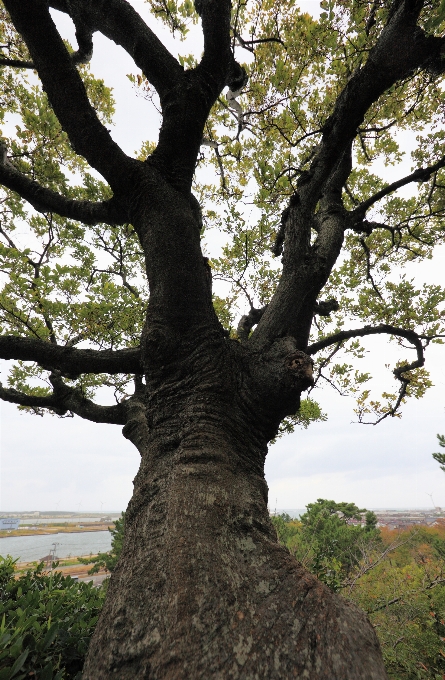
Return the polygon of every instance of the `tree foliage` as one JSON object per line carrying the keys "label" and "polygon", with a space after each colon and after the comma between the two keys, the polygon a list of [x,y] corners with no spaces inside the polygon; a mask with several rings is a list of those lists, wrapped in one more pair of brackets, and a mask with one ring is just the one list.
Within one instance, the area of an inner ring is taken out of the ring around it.
{"label": "tree foliage", "polygon": [[[443,242],[443,102],[441,54],[442,5],[434,0],[404,8],[396,3],[324,2],[318,19],[301,11],[295,2],[278,5],[268,0],[256,0],[248,5],[234,5],[231,14],[232,47],[246,74],[236,98],[221,94],[207,118],[193,188],[203,208],[202,239],[211,245],[211,230],[219,229],[226,241],[220,253],[209,254],[213,280],[225,282],[214,296],[214,306],[224,327],[235,337],[250,332],[255,322],[236,323],[245,310],[261,311],[271,302],[283,273],[281,261],[290,197],[302,194],[320,162],[328,131],[338,126],[352,88],[366,77],[374,58],[382,74],[385,70],[383,50],[391,22],[403,21],[402,12],[412,12],[424,43],[412,60],[395,66],[369,96],[371,101],[356,99],[357,129],[341,131],[344,157],[338,176],[339,190],[317,203],[307,219],[308,237],[316,250],[322,247],[320,226],[327,215],[337,211],[345,237],[342,253],[317,291],[327,299],[318,307],[308,343],[310,353],[316,354],[316,382],[326,380],[341,391],[357,395],[359,420],[399,414],[399,405],[409,396],[420,397],[431,383],[423,364],[423,348],[442,336],[445,293],[441,285],[417,285],[412,278],[410,263],[432,256],[434,248]],[[109,185],[94,172],[67,133],[34,71],[26,43],[2,8],[0,40],[7,47],[0,75],[3,104],[0,121],[8,158],[2,174],[1,228],[0,232],[3,284],[0,298],[1,334],[65,346],[113,350],[138,346],[148,298],[144,258],[135,230],[120,212]],[[39,414],[46,407],[58,414],[80,413],[89,418],[105,418],[105,413],[81,407],[102,386],[110,387],[119,403],[129,395],[137,361],[127,361],[118,373],[83,367],[80,354],[75,369],[63,362],[42,360],[34,344],[26,350],[16,343],[13,351],[5,346],[1,356],[18,360],[11,369],[3,397]],[[359,369],[355,360],[366,356],[359,336],[384,333],[402,347],[407,340],[418,354],[414,362],[404,351],[394,371],[396,382],[379,398],[370,390],[370,373]],[[65,41],[84,85],[91,107],[101,124],[112,125],[114,106],[111,88],[91,74],[87,61],[88,37],[76,51]],[[149,2],[150,10],[182,40],[202,12],[188,1],[166,4]],[[285,420],[282,431],[325,417],[311,398],[303,403],[302,416]],[[153,70],[128,75],[154,101],[149,82],[163,92]],[[101,30],[100,19],[85,9],[84,15],[76,14],[75,24],[87,30]],[[157,153],[154,130],[149,140],[141,144],[140,160]],[[197,55],[181,55],[179,64],[190,74],[197,68]],[[407,151],[408,130],[418,139],[414,150]],[[69,14],[68,5],[60,0],[49,5]],[[109,412],[108,418],[122,423],[123,413]],[[115,24],[105,29],[119,41]],[[64,385],[54,369],[64,371]]]}
{"label": "tree foliage", "polygon": [[272,517],[280,541],[313,573],[334,591],[344,588],[352,573],[363,558],[364,551],[376,548],[380,541],[380,534],[376,527],[377,518],[373,512],[361,509],[352,503],[337,503],[331,500],[319,499],[314,503],[308,504],[306,512],[296,522],[286,515],[279,515]]}
{"label": "tree foliage", "polygon": [[[126,517],[124,549],[112,577],[84,671],[86,679],[106,680],[118,669],[123,679],[150,674],[159,678],[184,673],[191,677],[228,676],[228,663],[233,677],[318,676],[318,670],[332,678],[385,677],[377,641],[365,618],[324,588],[276,543],[268,516],[264,464],[268,443],[281,432],[326,417],[311,396],[302,403],[301,393],[325,379],[342,393],[356,394],[358,419],[366,423],[397,415],[407,397],[420,398],[432,383],[425,368],[425,348],[444,337],[445,289],[438,284],[420,284],[412,278],[411,264],[431,257],[444,238],[443,75],[445,71],[445,24],[442,0],[323,0],[319,18],[301,12],[296,2],[205,0],[149,1],[149,8],[180,40],[196,22],[205,41],[202,54],[173,55],[127,0],[2,0],[0,78],[5,105],[1,114],[0,177],[0,358],[14,361],[0,398],[40,414],[75,415],[97,422],[118,424],[143,457]],[[109,87],[88,70],[97,31],[124,49],[136,65],[129,81],[160,111],[159,130],[148,131],[138,153],[128,156],[110,134],[114,104]],[[351,534],[362,536],[361,554],[369,554],[373,518],[361,530],[348,526],[361,509],[322,501],[310,508],[301,526],[306,539],[319,526],[319,543],[309,545],[314,569],[336,588],[368,565],[349,547]],[[366,355],[366,336],[387,337],[400,348],[391,383],[380,398],[371,391],[369,369],[360,370],[356,361]],[[52,19],[57,10],[74,23],[77,45],[68,44]],[[93,400],[101,386],[111,390],[115,404],[100,406]],[[220,252],[211,251],[211,230],[219,232]],[[260,612],[282,612],[272,626]],[[240,640],[252,639],[253,647],[236,652]],[[221,537],[216,560],[213,555],[215,534]]]}
{"label": "tree foliage", "polygon": [[[436,452],[432,454],[432,455],[435,460],[440,463],[440,467],[445,473],[445,454],[438,452]],[[439,445],[443,448],[445,448],[445,436],[443,435],[437,434],[437,437]]]}
{"label": "tree foliage", "polygon": [[[444,526],[431,528],[415,527],[402,531],[375,528],[375,513],[368,513],[368,527],[348,525],[348,510],[351,517],[367,517],[354,504],[340,503],[320,499],[315,503],[309,504],[307,513],[297,521],[285,515],[277,515],[273,519],[280,541],[312,571],[330,587],[360,606],[369,616],[378,634],[388,675],[391,680],[441,680],[445,671],[445,588],[444,559],[445,555]],[[346,555],[348,573],[343,572]],[[329,518],[335,521],[330,525],[325,521]],[[342,518],[343,512],[335,507],[347,509]],[[332,531],[325,535],[329,525]]]}
{"label": "tree foliage", "polygon": [[0,680],[23,680],[27,678],[37,678],[41,680],[79,680],[90,638],[94,630],[104,597],[103,591],[95,588],[89,583],[79,583],[57,571],[57,562],[53,565],[55,571],[43,572],[43,563],[16,578],[14,561],[9,557],[0,557]]}

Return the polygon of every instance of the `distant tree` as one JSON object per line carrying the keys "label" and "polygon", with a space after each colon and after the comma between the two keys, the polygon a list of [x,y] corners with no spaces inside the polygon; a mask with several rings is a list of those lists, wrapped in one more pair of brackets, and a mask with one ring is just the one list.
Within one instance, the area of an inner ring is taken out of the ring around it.
{"label": "distant tree", "polygon": [[84,564],[93,564],[94,566],[89,570],[88,574],[93,574],[98,572],[102,569],[111,573],[115,568],[121,553],[123,545],[125,525],[125,513],[123,512],[120,517],[116,520],[114,528],[109,528],[108,530],[112,536],[111,547],[110,551],[104,553],[100,553],[96,556],[91,558],[79,558],[79,561]]}
{"label": "distant tree", "polygon": [[334,500],[319,499],[314,503],[308,504],[306,512],[300,518],[300,531],[295,531],[288,538],[282,529],[280,534],[287,537],[286,544],[298,558],[304,560],[306,566],[334,591],[341,589],[353,570],[359,562],[363,553],[364,543],[374,543],[380,539],[380,535],[376,527],[377,519],[375,513],[360,508],[353,503],[342,502],[337,504]]}
{"label": "distant tree", "polygon": [[280,513],[282,514],[272,515],[271,520],[276,530],[278,539],[283,545],[287,545],[294,535],[299,534],[300,532],[301,523],[297,520],[295,520],[286,513]]}
{"label": "distant tree", "polygon": [[[432,454],[433,458],[438,462],[440,463],[441,471],[442,469],[445,473],[445,453],[444,453],[437,452]],[[440,434],[435,435],[437,436],[438,442],[441,447],[445,448],[445,436]]]}
{"label": "distant tree", "polygon": [[366,611],[378,634],[381,644],[387,672],[390,680],[441,680],[445,675],[445,578],[443,569],[445,552],[444,527],[414,527],[403,532],[386,530],[382,531],[383,545],[371,555],[374,565],[343,590],[342,594],[351,599]]}

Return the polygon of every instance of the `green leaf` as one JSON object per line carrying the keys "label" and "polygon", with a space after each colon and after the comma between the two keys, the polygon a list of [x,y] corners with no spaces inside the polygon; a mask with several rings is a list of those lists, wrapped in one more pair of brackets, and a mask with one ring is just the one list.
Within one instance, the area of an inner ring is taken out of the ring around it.
{"label": "green leaf", "polygon": [[53,668],[52,663],[50,660],[45,666],[39,674],[39,680],[52,680],[53,678]]}
{"label": "green leaf", "polygon": [[26,649],[16,660],[13,665],[11,669],[9,678],[13,678],[22,668],[27,658],[29,653],[29,649]]}
{"label": "green leaf", "polygon": [[59,629],[59,624],[56,620],[56,622],[52,623],[45,636],[40,646],[41,651],[45,650],[51,645],[55,638]]}

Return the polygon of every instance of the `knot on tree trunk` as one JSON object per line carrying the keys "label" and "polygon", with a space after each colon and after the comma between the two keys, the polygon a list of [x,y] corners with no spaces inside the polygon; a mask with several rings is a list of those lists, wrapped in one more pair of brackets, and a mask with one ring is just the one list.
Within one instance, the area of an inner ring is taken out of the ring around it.
{"label": "knot on tree trunk", "polygon": [[259,427],[266,431],[266,435],[269,440],[273,438],[281,421],[285,416],[295,414],[300,405],[300,394],[313,384],[313,362],[310,356],[297,348],[295,338],[288,336],[276,340],[267,351],[260,355],[256,354],[252,357],[251,368],[251,375],[252,381],[250,393],[252,398],[256,404],[256,409],[259,416]]}

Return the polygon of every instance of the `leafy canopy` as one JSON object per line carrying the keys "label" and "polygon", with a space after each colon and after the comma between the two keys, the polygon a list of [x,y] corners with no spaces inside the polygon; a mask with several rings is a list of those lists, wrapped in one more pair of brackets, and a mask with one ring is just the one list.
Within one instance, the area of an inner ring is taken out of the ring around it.
{"label": "leafy canopy", "polygon": [[277,530],[279,540],[313,573],[334,591],[343,588],[351,573],[356,567],[362,557],[364,546],[374,546],[381,541],[379,532],[376,528],[377,518],[373,512],[358,508],[354,503],[337,503],[331,500],[319,499],[314,503],[308,504],[306,512],[296,521],[285,515],[272,516],[272,520]]}
{"label": "leafy canopy", "polygon": [[[208,251],[215,286],[214,305],[222,323],[234,338],[241,313],[268,305],[280,280],[280,223],[284,211],[316,154],[323,128],[341,91],[366,61],[392,11],[388,0],[371,4],[355,0],[323,0],[318,19],[300,10],[296,2],[277,3],[270,0],[255,0],[247,4],[234,4],[232,12],[233,49],[248,74],[247,84],[234,102],[225,94],[218,99],[207,122],[193,189],[203,208],[203,242]],[[342,191],[343,206],[355,216],[347,233],[344,248],[320,296],[338,301],[329,314],[316,316],[310,340],[315,343],[351,327],[384,324],[417,332],[425,346],[444,334],[445,289],[440,285],[418,284],[412,276],[411,263],[432,257],[434,248],[444,243],[444,97],[440,65],[432,63],[429,69],[416,70],[387,90],[368,110],[352,145],[352,169]],[[0,206],[0,253],[3,273],[0,292],[0,333],[83,347],[116,349],[138,345],[148,299],[143,257],[133,226],[86,225],[50,212],[37,213],[15,192],[2,187]],[[0,113],[1,134],[8,148],[8,159],[20,172],[67,197],[97,201],[110,198],[110,189],[73,150],[33,72],[1,66],[0,79],[3,103]],[[364,345],[358,338],[344,339],[320,350],[316,358],[316,384],[324,379],[343,393],[356,394],[360,420],[398,414],[398,407],[408,396],[420,397],[431,384],[428,373],[421,365],[404,374],[407,380],[401,395],[396,380],[379,399],[369,390],[370,373],[358,369],[356,360],[365,357]],[[165,2],[149,1],[152,14],[166,24],[181,42],[199,19],[191,0]],[[18,361],[8,374],[8,386],[39,397],[52,392],[45,368]],[[114,104],[112,90],[84,65],[78,67],[90,100],[101,121],[112,127]],[[85,374],[67,381],[90,398],[100,386],[109,387],[118,401],[128,395],[130,375]],[[14,59],[30,59],[24,44],[3,8],[0,12],[0,39]],[[429,34],[441,35],[445,27],[443,3],[428,0],[421,11],[419,25]],[[284,422],[283,431],[326,417],[311,397],[302,403],[301,414]],[[135,89],[146,92],[152,106],[156,101],[142,73],[129,74]],[[386,331],[401,348],[400,371],[412,360],[401,337]],[[155,148],[156,130],[142,143],[138,158],[145,158]],[[198,54],[183,54],[179,60],[186,69],[195,66]],[[212,245],[215,229],[222,234],[224,245],[219,250]],[[403,180],[418,168],[429,168],[415,179]],[[392,188],[393,180],[402,180],[401,186]],[[20,406],[41,413],[39,407]]]}

